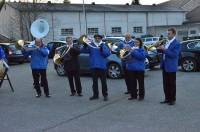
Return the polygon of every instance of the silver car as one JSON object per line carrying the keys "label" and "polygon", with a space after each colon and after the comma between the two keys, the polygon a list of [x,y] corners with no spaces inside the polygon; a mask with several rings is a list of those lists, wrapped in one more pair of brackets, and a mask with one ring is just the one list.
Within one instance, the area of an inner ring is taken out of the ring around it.
{"label": "silver car", "polygon": [[[107,66],[107,74],[109,78],[111,78],[116,79],[122,77],[123,72],[122,69],[120,57],[119,59],[115,54],[111,54],[106,60]],[[80,69],[80,73],[90,73],[91,69],[90,71],[89,60],[89,54],[87,53],[82,53],[79,55]],[[54,67],[56,71],[59,76],[63,76],[65,75],[64,66],[62,65],[58,65],[54,63]]]}

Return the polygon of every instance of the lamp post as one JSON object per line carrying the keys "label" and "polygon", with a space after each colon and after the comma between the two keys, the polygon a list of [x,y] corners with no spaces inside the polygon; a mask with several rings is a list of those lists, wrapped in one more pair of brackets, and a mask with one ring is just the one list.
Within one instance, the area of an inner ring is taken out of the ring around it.
{"label": "lamp post", "polygon": [[84,32],[86,36],[87,34],[87,25],[86,14],[85,5],[85,1],[83,0],[83,9],[84,23]]}

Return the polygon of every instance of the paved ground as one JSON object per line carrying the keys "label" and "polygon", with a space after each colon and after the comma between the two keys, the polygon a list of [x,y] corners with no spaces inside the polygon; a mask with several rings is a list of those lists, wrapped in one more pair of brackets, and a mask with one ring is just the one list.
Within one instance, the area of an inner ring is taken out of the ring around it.
{"label": "paved ground", "polygon": [[9,88],[7,82],[4,82],[2,89],[0,89],[0,132],[43,132],[41,131],[50,132],[199,132],[200,130],[200,82],[199,73],[190,73],[178,72],[177,77],[177,102],[175,106],[162,105],[158,103],[163,99],[163,94],[161,78],[161,71],[157,69],[153,71],[148,71],[148,72],[145,78],[146,94],[145,100],[141,102],[127,100],[128,96],[123,94],[125,86],[123,79],[115,80],[108,79],[109,95],[109,102],[103,102],[101,97],[98,101],[88,101],[89,97],[92,95],[91,86],[91,79],[87,76],[82,77],[81,79],[83,87],[83,97],[69,97],[70,92],[67,79],[64,77],[58,77],[55,72],[51,63],[50,63],[48,71],[48,77],[50,89],[53,98],[48,99],[43,96],[39,99],[34,97],[34,92],[32,86],[32,79],[29,64],[17,65],[12,66],[9,74],[15,89],[15,93],[12,93]]}

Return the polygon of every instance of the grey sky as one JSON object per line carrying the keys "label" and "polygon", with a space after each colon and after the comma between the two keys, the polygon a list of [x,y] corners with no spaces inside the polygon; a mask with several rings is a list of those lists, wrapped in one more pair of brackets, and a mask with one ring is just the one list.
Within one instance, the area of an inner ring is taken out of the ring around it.
{"label": "grey sky", "polygon": [[[120,4],[131,3],[132,0],[85,0],[85,3],[90,3],[95,2],[97,4]],[[164,2],[169,0],[140,0],[142,4],[149,4],[147,5],[155,3],[156,4]],[[70,0],[72,4],[73,3],[82,3],[83,0]],[[58,0],[54,0],[56,1]]]}

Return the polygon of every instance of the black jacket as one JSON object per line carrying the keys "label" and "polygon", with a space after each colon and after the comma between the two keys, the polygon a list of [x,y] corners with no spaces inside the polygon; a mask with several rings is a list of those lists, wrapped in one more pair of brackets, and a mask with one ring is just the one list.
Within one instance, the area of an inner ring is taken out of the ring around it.
{"label": "black jacket", "polygon": [[78,57],[80,53],[80,50],[77,48],[73,48],[75,47],[71,48],[67,54],[63,57],[63,62],[65,71],[75,71],[80,69],[80,65],[79,62]]}

